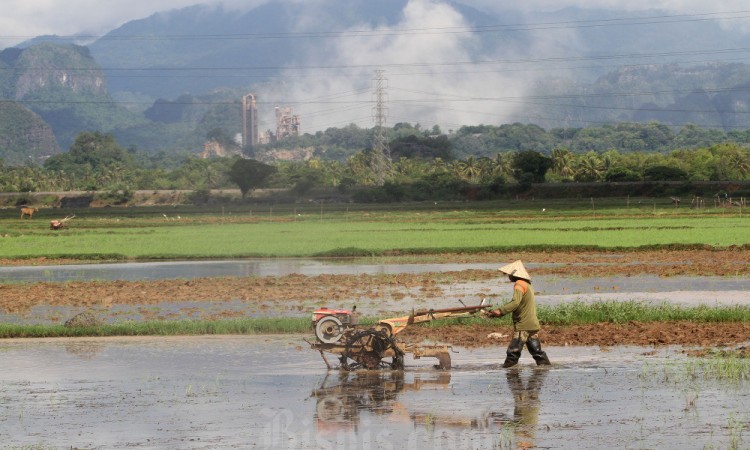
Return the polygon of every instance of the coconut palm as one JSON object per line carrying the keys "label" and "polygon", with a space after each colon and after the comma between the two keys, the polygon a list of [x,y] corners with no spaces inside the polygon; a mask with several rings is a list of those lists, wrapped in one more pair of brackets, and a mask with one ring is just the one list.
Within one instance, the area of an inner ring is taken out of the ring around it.
{"label": "coconut palm", "polygon": [[492,158],[486,157],[481,157],[478,159],[478,163],[480,171],[480,178],[484,180],[485,179],[490,179],[497,175],[495,174],[497,164]]}
{"label": "coconut palm", "polygon": [[370,158],[365,152],[359,152],[347,159],[347,169],[355,180],[357,180],[359,184],[366,185],[373,185],[377,183],[376,175],[372,170]]}
{"label": "coconut palm", "polygon": [[728,158],[728,164],[730,168],[731,168],[739,174],[741,178],[745,179],[750,173],[750,156],[746,150],[742,149],[738,149],[731,153]]}
{"label": "coconut palm", "polygon": [[605,170],[603,162],[597,153],[592,151],[583,155],[577,160],[575,168],[575,179],[579,181],[600,181]]}
{"label": "coconut palm", "polygon": [[322,170],[324,178],[331,186],[338,186],[341,180],[344,176],[345,168],[341,162],[333,160],[328,160],[323,162]]}
{"label": "coconut palm", "polygon": [[570,150],[563,148],[556,148],[552,150],[551,156],[553,163],[552,169],[555,174],[565,178],[571,178],[574,174],[574,167],[575,155]]}
{"label": "coconut palm", "polygon": [[437,157],[429,161],[426,169],[428,174],[441,173],[445,173],[450,171],[450,165],[445,161],[441,158]]}
{"label": "coconut palm", "polygon": [[468,181],[476,181],[480,176],[482,172],[480,163],[474,156],[470,156],[465,160],[459,162],[459,172],[460,176]]}
{"label": "coconut palm", "polygon": [[501,153],[498,153],[495,158],[495,165],[494,169],[493,176],[497,176],[499,175],[504,177],[509,178],[513,176],[513,161],[515,153],[513,152],[505,152]]}

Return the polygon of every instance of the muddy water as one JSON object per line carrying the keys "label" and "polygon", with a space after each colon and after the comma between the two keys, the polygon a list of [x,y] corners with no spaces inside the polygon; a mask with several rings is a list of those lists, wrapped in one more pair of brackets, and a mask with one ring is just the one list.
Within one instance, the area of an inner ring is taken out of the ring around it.
{"label": "muddy water", "polygon": [[[552,306],[567,302],[636,301],[655,304],[667,303],[684,306],[750,305],[750,278],[680,277],[664,278],[645,276],[635,278],[619,277],[585,279],[538,276],[533,280],[539,305]],[[112,322],[122,321],[202,319],[220,317],[307,317],[311,311],[323,305],[318,301],[307,300],[302,291],[299,298],[278,299],[284,302],[250,302],[237,299],[220,299],[209,301],[176,301],[153,304],[129,304],[111,305],[101,311],[100,318]],[[506,301],[513,288],[504,279],[483,281],[461,282],[439,285],[440,294],[426,297],[419,288],[414,288],[403,294],[403,290],[398,291],[398,296],[385,295],[381,296],[357,295],[345,301],[322,302],[325,306],[349,308],[356,304],[359,311],[366,316],[399,315],[412,309],[456,307],[464,304],[477,304],[487,297],[494,304]],[[59,323],[86,309],[78,306],[53,306],[41,304],[21,313],[10,313],[0,310],[0,322],[34,324]]]}
{"label": "muddy water", "polygon": [[547,349],[555,364],[549,369],[538,370],[525,354],[517,371],[498,367],[504,349],[461,350],[453,356],[454,370],[442,373],[431,368],[432,360],[408,360],[405,372],[341,374],[337,371],[327,372],[319,354],[307,349],[299,336],[279,337],[212,337],[2,341],[0,352],[0,441],[5,447],[36,446],[103,448],[446,448],[663,448],[746,447],[750,387],[746,381],[718,382],[680,375],[691,365],[678,349],[614,348],[560,347]]}
{"label": "muddy water", "polygon": [[[295,273],[310,276],[329,274],[415,273],[494,269],[497,264],[352,264],[345,261],[322,261],[310,259],[260,259],[254,260],[172,262],[54,266],[0,267],[0,282],[92,280],[126,280],[181,279],[220,276],[280,276]],[[554,305],[567,302],[627,301],[631,300],[655,303],[672,303],[686,306],[750,304],[750,277],[700,277],[690,276],[661,278],[657,276],[568,278],[552,275],[533,278],[538,302],[543,305]],[[210,318],[224,315],[250,317],[286,316],[303,317],[320,304],[306,300],[302,292],[300,298],[278,299],[272,306],[235,299],[217,299],[213,301],[187,301],[145,305],[139,304],[117,305],[108,308],[102,318],[111,321],[156,319],[169,320]],[[441,294],[427,296],[418,288],[400,290],[393,295],[378,293],[377,298],[367,294],[355,296],[343,303],[332,303],[324,306],[349,308],[354,304],[366,315],[401,314],[412,309],[454,307],[464,303],[475,304],[486,298],[494,299],[495,303],[505,300],[512,288],[502,278],[494,280],[462,282],[438,285]],[[65,320],[82,311],[80,307],[66,306],[54,307],[42,304],[20,314],[11,314],[0,310],[0,321],[16,323],[57,323]]]}
{"label": "muddy water", "polygon": [[493,270],[497,268],[497,264],[347,264],[346,260],[335,262],[324,262],[319,260],[290,258],[288,259],[251,259],[220,261],[189,261],[66,265],[0,267],[0,282],[37,281],[60,281],[121,280],[132,281],[229,276],[282,276],[292,274],[311,276],[326,274],[384,274],[438,272],[473,269]]}

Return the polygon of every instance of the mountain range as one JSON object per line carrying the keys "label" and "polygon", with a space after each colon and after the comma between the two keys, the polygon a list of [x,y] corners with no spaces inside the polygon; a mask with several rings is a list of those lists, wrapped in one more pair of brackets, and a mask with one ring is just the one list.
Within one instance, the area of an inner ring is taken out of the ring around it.
{"label": "mountain range", "polygon": [[303,133],[350,125],[373,127],[374,71],[383,69],[387,78],[388,123],[420,123],[427,128],[437,123],[445,131],[467,125],[523,122],[546,127],[579,127],[625,121],[658,121],[677,128],[688,123],[725,130],[750,127],[750,67],[741,62],[750,43],[750,37],[724,16],[670,14],[660,11],[627,12],[569,8],[551,13],[533,14],[519,10],[483,11],[457,2],[334,0],[323,2],[269,2],[246,12],[198,5],[130,21],[92,42],[72,44],[68,37],[39,37],[0,52],[0,113],[31,128],[11,133],[8,118],[0,129],[0,158],[11,164],[40,160],[70,146],[78,132],[92,130],[113,133],[120,145],[145,151],[201,151],[208,133],[218,128],[231,137],[240,132],[240,97],[249,91],[257,94],[262,127],[273,128],[275,106],[292,106],[301,118]]}

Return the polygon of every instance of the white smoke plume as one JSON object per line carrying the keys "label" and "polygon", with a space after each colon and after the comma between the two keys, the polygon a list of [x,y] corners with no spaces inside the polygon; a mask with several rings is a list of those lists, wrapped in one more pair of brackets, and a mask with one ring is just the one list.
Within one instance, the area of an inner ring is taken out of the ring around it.
{"label": "white smoke plume", "polygon": [[[259,101],[292,106],[301,119],[303,132],[313,132],[331,127],[343,127],[352,122],[365,129],[374,126],[373,111],[375,104],[375,70],[383,70],[387,83],[387,127],[399,122],[419,123],[425,129],[438,124],[444,132],[465,124],[488,123],[502,123],[511,119],[518,106],[512,102],[490,101],[491,97],[522,97],[528,80],[519,81],[519,77],[498,70],[498,64],[482,64],[471,60],[479,44],[476,34],[467,31],[472,27],[457,11],[446,3],[435,0],[410,0],[406,6],[399,21],[392,26],[371,27],[364,24],[357,25],[341,37],[325,44],[297,66],[284,71],[279,82],[264,88],[267,97]],[[482,56],[485,62],[501,56],[508,58],[510,49],[498,47],[496,53]],[[319,29],[319,24],[306,22],[304,28]],[[309,67],[303,71],[296,67]]]}

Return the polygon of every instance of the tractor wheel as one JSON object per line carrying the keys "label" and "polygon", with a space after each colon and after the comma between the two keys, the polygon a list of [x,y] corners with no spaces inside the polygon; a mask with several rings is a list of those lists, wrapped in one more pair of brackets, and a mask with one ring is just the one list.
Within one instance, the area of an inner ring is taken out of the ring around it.
{"label": "tractor wheel", "polygon": [[[397,345],[394,339],[384,332],[372,329],[368,329],[355,333],[348,338],[346,345],[345,350],[341,358],[341,367],[345,370],[349,370],[366,369],[370,370],[379,369],[389,369],[400,370],[404,368],[403,359],[404,353]],[[383,356],[389,349],[393,349],[394,355],[390,362],[385,361]]]}

